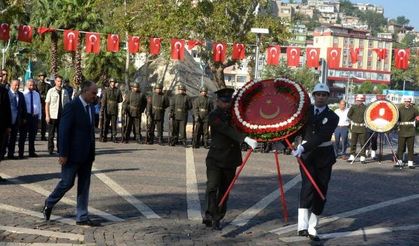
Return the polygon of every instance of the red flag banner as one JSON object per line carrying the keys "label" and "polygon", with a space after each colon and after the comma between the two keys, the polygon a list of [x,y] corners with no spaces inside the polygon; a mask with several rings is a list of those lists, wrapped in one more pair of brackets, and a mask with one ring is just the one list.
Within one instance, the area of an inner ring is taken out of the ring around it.
{"label": "red flag banner", "polygon": [[115,34],[108,34],[107,41],[107,51],[110,52],[118,52],[119,50],[119,44],[120,42],[119,35]]}
{"label": "red flag banner", "polygon": [[315,68],[319,67],[320,52],[320,48],[307,48],[306,51],[306,64],[308,67]]}
{"label": "red flag banner", "polygon": [[171,39],[171,58],[175,60],[182,60],[184,59],[184,55],[185,41],[180,39]]}
{"label": "red flag banner", "polygon": [[78,45],[79,39],[79,31],[75,30],[64,30],[64,49],[67,51],[76,51]]}
{"label": "red flag banner", "polygon": [[299,66],[300,58],[301,51],[300,48],[294,47],[287,47],[287,62],[288,66]]}
{"label": "red flag banner", "polygon": [[6,41],[10,39],[10,28],[9,24],[5,23],[1,23],[0,26],[0,40],[2,40]]}
{"label": "red flag banner", "polygon": [[399,69],[408,69],[409,63],[410,53],[410,49],[395,49],[395,67]]}
{"label": "red flag banner", "polygon": [[270,65],[278,65],[279,63],[279,61],[281,50],[279,45],[274,45],[276,46],[271,46],[266,49],[267,64]]}
{"label": "red flag banner", "polygon": [[135,54],[135,53],[139,52],[140,44],[140,40],[139,36],[129,36],[128,39],[128,47],[129,53]]}
{"label": "red flag banner", "polygon": [[328,48],[327,51],[327,57],[328,67],[331,68],[339,68],[340,66],[341,48]]}
{"label": "red flag banner", "polygon": [[50,32],[54,32],[55,30],[56,29],[45,27],[39,27],[37,30],[37,31],[40,35],[44,35],[46,33]]}
{"label": "red flag banner", "polygon": [[28,25],[19,25],[18,30],[18,39],[19,41],[31,43],[32,41],[32,27]]}
{"label": "red flag banner", "polygon": [[160,53],[161,45],[161,38],[150,38],[150,42],[149,46],[150,54],[154,55],[158,55]]}
{"label": "red flag banner", "polygon": [[223,62],[225,61],[226,51],[227,46],[226,43],[223,43],[215,42],[212,44],[213,52],[213,61],[216,62]]}
{"label": "red flag banner", "polygon": [[245,57],[245,45],[240,43],[234,43],[233,46],[232,56],[232,60],[243,60]]}
{"label": "red flag banner", "polygon": [[387,49],[383,48],[376,48],[372,49],[377,53],[378,60],[382,60],[386,58],[387,56]]}
{"label": "red flag banner", "polygon": [[199,45],[203,45],[203,42],[202,41],[194,40],[188,40],[188,49],[190,50],[194,48],[195,46]]}
{"label": "red flag banner", "polygon": [[98,33],[86,33],[86,37],[85,41],[86,45],[86,50],[85,48],[86,53],[93,53],[98,54],[100,51],[100,34]]}
{"label": "red flag banner", "polygon": [[350,51],[351,63],[353,64],[358,62],[358,56],[360,48],[351,48]]}

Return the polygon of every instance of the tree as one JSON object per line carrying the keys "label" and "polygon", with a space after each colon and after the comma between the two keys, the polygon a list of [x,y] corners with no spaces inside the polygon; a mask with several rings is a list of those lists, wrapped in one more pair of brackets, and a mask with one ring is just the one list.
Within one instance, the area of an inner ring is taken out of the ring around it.
{"label": "tree", "polygon": [[408,25],[410,21],[409,19],[404,16],[397,16],[395,20],[396,24],[403,25],[401,26],[405,25]]}
{"label": "tree", "polygon": [[376,12],[371,10],[368,10],[364,12],[360,12],[360,13],[358,17],[363,21],[367,23],[370,29],[372,34],[374,35],[379,32],[383,30],[383,29],[387,23],[387,21],[383,14],[379,13]]}

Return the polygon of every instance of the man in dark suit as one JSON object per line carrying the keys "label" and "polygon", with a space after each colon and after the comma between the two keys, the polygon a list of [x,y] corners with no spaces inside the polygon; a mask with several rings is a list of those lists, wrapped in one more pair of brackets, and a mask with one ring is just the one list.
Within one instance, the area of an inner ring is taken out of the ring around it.
{"label": "man in dark suit", "polygon": [[[19,131],[19,144],[18,142],[19,150],[19,158],[22,159],[23,157],[25,138],[23,133],[26,126],[26,106],[25,99],[23,93],[19,91],[20,80],[12,80],[8,94],[9,96],[12,119],[11,131],[8,137],[7,143],[8,159],[18,159],[14,156],[17,137]],[[3,154],[5,152],[6,145],[4,146]]]}
{"label": "man in dark suit", "polygon": [[89,219],[88,214],[88,202],[91,172],[92,166],[95,156],[94,114],[93,105],[96,99],[97,88],[94,82],[86,81],[81,84],[81,95],[70,102],[63,110],[62,119],[59,126],[59,130],[61,137],[59,141],[59,163],[62,167],[61,176],[61,180],[58,184],[55,189],[46,200],[43,212],[45,219],[49,220],[53,206],[64,196],[66,192],[73,187],[76,175],[78,178],[77,201],[77,207],[76,224],[86,226],[97,226],[99,224]]}
{"label": "man in dark suit", "polygon": [[[301,157],[311,175],[321,191],[326,196],[329,181],[331,176],[332,166],[336,161],[333,143],[331,142],[331,138],[339,122],[339,117],[331,110],[327,106],[327,102],[330,92],[328,86],[320,83],[315,86],[313,91],[314,105],[310,107],[309,111],[307,115],[308,119],[302,130],[302,143],[291,153],[297,157]],[[315,242],[320,240],[317,234],[316,227],[318,223],[318,216],[322,213],[325,203],[321,198],[303,171],[300,166],[300,171],[302,178],[302,184],[300,194],[300,199],[298,213],[298,235],[308,237]]]}
{"label": "man in dark suit", "polygon": [[206,159],[207,173],[207,181],[206,196],[207,208],[203,222],[207,227],[211,227],[216,230],[221,230],[220,221],[225,216],[227,200],[226,199],[222,207],[218,207],[218,205],[235,175],[237,166],[241,165],[242,161],[241,149],[240,147],[243,142],[245,142],[254,149],[257,147],[257,141],[245,136],[244,134],[240,132],[232,125],[230,111],[232,94],[234,90],[230,88],[226,88],[216,91],[217,96],[216,109],[209,114],[209,124],[211,128],[211,142],[209,151]]}
{"label": "man in dark suit", "polygon": [[[7,89],[3,88],[5,87],[0,86],[0,113],[1,117],[0,124],[0,151],[3,147],[5,136],[10,132],[11,128],[11,115],[10,102]],[[0,175],[0,182],[4,182],[5,180]],[[0,163],[1,161],[3,156],[0,156]]]}

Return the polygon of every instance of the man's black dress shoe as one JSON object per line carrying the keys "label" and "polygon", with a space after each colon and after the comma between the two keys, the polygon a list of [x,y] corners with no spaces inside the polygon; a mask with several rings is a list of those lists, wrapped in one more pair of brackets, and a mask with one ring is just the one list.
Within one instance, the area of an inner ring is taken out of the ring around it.
{"label": "man's black dress shoe", "polygon": [[75,224],[81,226],[96,227],[101,226],[100,222],[93,221],[89,219],[88,220],[82,221],[75,222],[77,223]]}
{"label": "man's black dress shoe", "polygon": [[204,224],[205,224],[206,227],[212,227],[212,220],[207,218],[204,218],[202,222]]}
{"label": "man's black dress shoe", "polygon": [[320,241],[320,238],[317,236],[313,236],[315,235],[308,234],[308,236],[310,239],[310,240],[318,242],[316,241]]}
{"label": "man's black dress shoe", "polygon": [[42,212],[46,221],[49,221],[50,219],[51,214],[52,210],[52,207],[49,207],[45,204],[43,209]]}
{"label": "man's black dress shoe", "polygon": [[6,182],[7,180],[3,178],[0,176],[0,182]]}
{"label": "man's black dress shoe", "polygon": [[308,237],[309,233],[308,235],[308,230],[301,230],[299,231],[298,232],[298,236]]}
{"label": "man's black dress shoe", "polygon": [[213,220],[212,223],[212,229],[215,230],[220,230],[218,231],[222,230],[222,228],[219,220]]}
{"label": "man's black dress shoe", "polygon": [[28,157],[39,157],[36,153],[32,153],[28,155],[30,156]]}

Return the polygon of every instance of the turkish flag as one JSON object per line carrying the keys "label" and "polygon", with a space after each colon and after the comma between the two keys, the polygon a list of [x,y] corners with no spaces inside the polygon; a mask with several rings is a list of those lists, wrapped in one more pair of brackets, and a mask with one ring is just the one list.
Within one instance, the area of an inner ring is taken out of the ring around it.
{"label": "turkish flag", "polygon": [[87,32],[85,41],[86,45],[86,50],[85,48],[86,53],[93,53],[98,54],[100,50],[100,34],[98,33],[88,33]]}
{"label": "turkish flag", "polygon": [[140,40],[139,36],[129,36],[128,39],[128,47],[129,53],[133,53],[134,54],[138,52],[139,52],[140,44]]}
{"label": "turkish flag", "polygon": [[300,48],[292,47],[287,47],[287,62],[288,66],[298,66],[300,61],[300,55],[301,51]]}
{"label": "turkish flag", "polygon": [[341,52],[341,48],[327,48],[327,57],[328,67],[331,68],[339,68],[340,66],[340,60]]}
{"label": "turkish flag", "polygon": [[399,69],[407,69],[409,65],[410,51],[410,49],[395,49],[395,67]]}
{"label": "turkish flag", "polygon": [[279,63],[279,61],[281,50],[279,45],[273,45],[275,46],[271,46],[266,49],[267,64],[270,65],[278,65]]}
{"label": "turkish flag", "polygon": [[194,47],[198,45],[202,45],[203,43],[202,41],[194,40],[188,40],[188,49],[190,50],[194,48]]}
{"label": "turkish flag", "polygon": [[150,42],[149,46],[150,54],[154,55],[158,55],[160,53],[161,45],[161,38],[150,38]]}
{"label": "turkish flag", "polygon": [[233,46],[232,56],[232,60],[243,60],[245,57],[245,45],[240,43],[234,43]]}
{"label": "turkish flag", "polygon": [[215,42],[212,44],[213,52],[213,61],[216,62],[224,62],[225,60],[226,50],[227,46],[226,43],[223,43]]}
{"label": "turkish flag", "polygon": [[308,67],[315,68],[319,67],[320,52],[320,48],[307,48],[306,51],[306,64]]}
{"label": "turkish flag", "polygon": [[376,48],[372,49],[377,53],[378,60],[382,60],[386,58],[387,56],[387,49],[383,48]]}
{"label": "turkish flag", "polygon": [[50,32],[54,32],[55,30],[56,29],[45,27],[39,27],[37,31],[40,35],[44,35],[46,33]]}
{"label": "turkish flag", "polygon": [[5,23],[1,23],[3,24],[0,24],[0,40],[2,40],[6,41],[10,39],[10,28],[9,24]]}
{"label": "turkish flag", "polygon": [[119,50],[119,44],[120,40],[119,35],[115,34],[108,34],[107,43],[107,51],[112,52],[118,52]]}
{"label": "turkish flag", "polygon": [[175,60],[182,60],[184,59],[184,55],[185,41],[181,39],[171,39],[171,58]]}
{"label": "turkish flag", "polygon": [[358,62],[358,56],[360,48],[351,48],[350,51],[351,63],[353,64]]}
{"label": "turkish flag", "polygon": [[18,39],[19,41],[31,43],[32,41],[32,27],[28,25],[19,25],[18,30]]}
{"label": "turkish flag", "polygon": [[78,45],[79,39],[79,31],[75,30],[64,30],[64,49],[67,51],[76,51]]}

